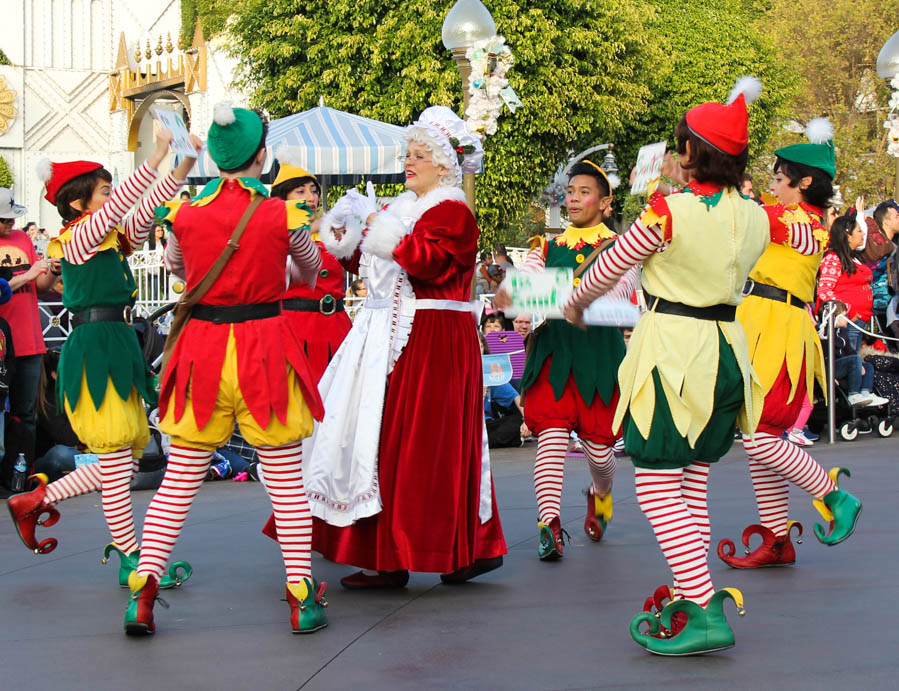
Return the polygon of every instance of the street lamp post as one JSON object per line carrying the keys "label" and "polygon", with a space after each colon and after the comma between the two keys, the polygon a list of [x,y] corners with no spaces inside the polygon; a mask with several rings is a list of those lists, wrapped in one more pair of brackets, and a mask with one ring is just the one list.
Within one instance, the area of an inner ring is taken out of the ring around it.
{"label": "street lamp post", "polygon": [[[879,52],[876,63],[876,68],[878,76],[885,79],[891,80],[899,74],[899,30],[888,39],[888,40]],[[899,199],[899,156],[896,156],[896,164],[894,186],[894,192],[895,198]]]}
{"label": "street lamp post", "polygon": [[[442,40],[445,47],[450,50],[460,72],[463,90],[463,117],[469,103],[469,78],[471,71],[471,66],[467,56],[467,51],[477,41],[492,37],[496,34],[496,25],[489,11],[479,0],[458,0],[446,16],[442,28]],[[476,213],[475,196],[475,177],[473,173],[463,174],[463,190],[472,213]]]}

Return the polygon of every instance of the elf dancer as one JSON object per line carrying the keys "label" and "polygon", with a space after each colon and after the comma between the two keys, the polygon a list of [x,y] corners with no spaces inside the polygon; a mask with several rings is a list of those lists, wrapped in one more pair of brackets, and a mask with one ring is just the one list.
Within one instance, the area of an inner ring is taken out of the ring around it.
{"label": "elf dancer", "polygon": [[[533,334],[521,385],[525,400],[525,423],[537,436],[538,442],[534,476],[539,515],[538,530],[538,557],[545,561],[563,557],[563,532],[559,518],[565,457],[571,430],[576,432],[586,455],[592,480],[587,492],[587,511],[583,529],[591,540],[600,541],[612,516],[611,490],[616,464],[612,449],[617,436],[612,430],[612,418],[618,402],[617,371],[626,351],[620,329],[592,326],[583,331],[561,320],[549,320]],[[571,223],[565,232],[550,240],[542,236],[535,238],[522,271],[537,272],[547,267],[566,267],[582,271],[613,245],[616,234],[602,222],[611,214],[612,192],[619,182],[616,176],[612,181],[596,163],[586,160],[572,166],[567,189],[566,205]],[[631,268],[614,292],[619,299],[628,299],[636,284],[637,268]],[[508,298],[502,288],[497,298],[499,308],[507,306]],[[575,277],[574,286],[581,284],[581,277]]]}
{"label": "elf dancer", "polygon": [[[344,308],[345,273],[339,261],[324,248],[317,227],[318,221],[313,224],[312,239],[320,249],[322,264],[315,287],[311,288],[305,283],[292,259],[288,259],[288,287],[281,304],[291,328],[303,345],[314,381],[319,382],[329,363],[353,325]],[[297,152],[289,148],[278,153],[280,168],[271,190],[272,196],[289,201],[304,201],[314,213],[318,208],[320,191],[317,177],[290,162],[298,160]],[[277,541],[274,514],[263,527],[263,533]]]}
{"label": "elf dancer", "polygon": [[[745,528],[742,539],[748,555],[737,557],[732,540],[723,540],[718,546],[718,556],[735,569],[793,565],[796,553],[788,535],[792,525],[802,526],[788,520],[789,481],[814,496],[813,505],[831,525],[828,533],[818,524],[814,534],[826,545],[835,545],[851,536],[862,508],[860,501],[837,485],[837,477],[849,471],[834,467],[828,475],[803,449],[782,438],[812,395],[815,378],[826,392],[826,376],[821,345],[805,306],[814,300],[817,273],[828,235],[823,223],[824,210],[830,203],[835,166],[831,124],[825,119],[811,120],[806,132],[810,141],[777,150],[771,190],[781,204],[764,207],[770,223],[771,244],[751,272],[744,301],[736,313],[746,332],[753,366],[765,390],[765,404],[755,437],[743,436],[761,523]],[[751,535],[760,535],[764,542],[753,551],[748,550]]]}
{"label": "elf dancer", "polygon": [[125,632],[134,635],[154,633],[153,608],[161,570],[179,535],[194,498],[209,469],[213,451],[229,439],[237,420],[243,437],[257,449],[274,512],[287,575],[286,597],[291,611],[291,627],[295,633],[308,633],[326,626],[324,590],[310,575],[311,520],[303,488],[300,440],[312,431],[313,417],[321,417],[321,403],[300,342],[280,310],[288,255],[311,285],[322,264],[319,254],[307,231],[309,212],[301,203],[271,199],[258,179],[264,163],[267,124],[259,113],[219,103],[209,133],[208,149],[223,174],[177,211],[165,257],[170,270],[185,278],[189,292],[202,282],[242,222],[246,227],[226,267],[201,297],[174,346],[162,376],[160,400],[160,429],[173,438],[165,477],[148,510],[144,525],[143,548],[137,570],[130,575],[131,600],[125,616]]}
{"label": "elf dancer", "polygon": [[316,501],[327,521],[315,519],[314,548],[330,560],[365,568],[340,580],[346,588],[397,588],[406,586],[410,571],[439,572],[444,582],[460,583],[500,566],[506,550],[484,447],[482,369],[477,334],[468,299],[476,258],[479,229],[460,188],[463,172],[477,172],[483,151],[478,140],[449,108],[438,106],[427,108],[406,131],[406,191],[385,210],[376,213],[373,189],[367,198],[354,191],[338,203],[321,226],[327,245],[326,225],[339,230],[350,215],[366,221],[369,229],[358,250],[359,234],[345,233],[332,252],[365,273],[369,298],[321,382],[328,414],[314,437],[309,474],[318,491]]}
{"label": "elf dancer", "polygon": [[[674,601],[662,610],[659,620],[650,613],[639,613],[631,623],[631,636],[649,652],[666,655],[690,655],[732,647],[735,639],[722,611],[723,599],[734,598],[740,608],[743,596],[735,589],[714,590],[708,568],[709,525],[706,496],[709,467],[732,446],[735,420],[749,433],[754,429],[761,411],[761,389],[751,370],[744,333],[734,314],[748,273],[769,242],[765,212],[738,192],[747,159],[747,102],[761,90],[757,79],[739,82],[727,104],[705,103],[689,110],[676,128],[678,152],[690,183],[680,192],[666,196],[654,194],[640,217],[590,269],[570,299],[565,315],[575,324],[582,324],[582,310],[599,296],[609,291],[630,267],[644,261],[642,281],[648,309],[634,331],[619,373],[620,399],[613,426],[622,424],[626,448],[634,463],[638,503],[651,524],[674,577]],[[639,631],[643,622],[650,624],[649,634]],[[702,281],[696,281],[697,266],[702,268]]]}
{"label": "elf dancer", "polygon": [[[8,505],[21,539],[36,553],[49,554],[58,544],[53,537],[37,543],[35,525],[52,526],[60,516],[54,505],[66,499],[101,489],[103,510],[113,541],[105,550],[106,558],[114,550],[120,557],[119,583],[127,586],[127,576],[137,565],[139,552],[131,505],[130,480],[150,436],[143,402],[156,403],[151,374],[144,359],[131,320],[137,287],[125,256],[146,240],[154,217],[154,208],[177,193],[196,158],[187,156],[173,172],[163,177],[155,188],[141,200],[141,195],[157,181],[157,170],[174,136],[165,129],[157,134],[155,152],[123,184],[112,190],[110,173],[99,163],[80,161],[64,163],[41,162],[38,171],[46,186],[46,199],[57,207],[65,225],[48,249],[49,256],[60,258],[64,285],[63,302],[71,316],[72,332],[64,344],[59,363],[58,390],[60,401],[77,436],[99,459],[46,486],[46,476],[36,475],[37,485],[32,491],[9,498]],[[189,565],[179,561],[159,587],[173,587],[190,575]],[[199,151],[199,140],[192,141]]]}

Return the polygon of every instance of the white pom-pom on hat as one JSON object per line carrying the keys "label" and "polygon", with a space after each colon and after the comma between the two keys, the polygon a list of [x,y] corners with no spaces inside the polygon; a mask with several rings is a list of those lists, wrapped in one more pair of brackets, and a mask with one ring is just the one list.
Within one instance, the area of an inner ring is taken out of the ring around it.
{"label": "white pom-pom on hat", "polygon": [[51,180],[53,173],[53,164],[49,158],[43,158],[38,163],[36,167],[36,171],[39,178],[45,185]]}
{"label": "white pom-pom on hat", "polygon": [[275,156],[279,163],[292,165],[298,167],[303,167],[298,164],[300,163],[302,156],[302,151],[301,147],[295,146],[282,146],[275,152]]}
{"label": "white pom-pom on hat", "polygon": [[726,105],[733,103],[742,94],[747,105],[753,103],[761,94],[763,87],[761,81],[757,78],[753,76],[745,76],[738,79],[735,85],[731,91]]}
{"label": "white pom-pom on hat", "polygon": [[232,104],[229,100],[215,105],[214,110],[214,122],[220,126],[228,126],[236,120]]}
{"label": "white pom-pom on hat", "polygon": [[613,173],[609,173],[607,176],[610,186],[613,191],[619,187],[621,183],[621,180],[619,176]]}
{"label": "white pom-pom on hat", "polygon": [[805,133],[810,142],[814,144],[825,144],[833,139],[834,131],[831,122],[826,118],[821,117],[812,119],[806,126]]}

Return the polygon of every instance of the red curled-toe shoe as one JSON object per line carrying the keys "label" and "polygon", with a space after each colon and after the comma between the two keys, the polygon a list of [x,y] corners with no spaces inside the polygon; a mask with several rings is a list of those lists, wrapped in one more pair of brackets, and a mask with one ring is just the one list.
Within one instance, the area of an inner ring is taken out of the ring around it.
{"label": "red curled-toe shoe", "polygon": [[611,521],[613,513],[613,505],[611,491],[601,498],[596,495],[592,484],[587,491],[587,512],[585,520],[584,529],[586,534],[592,541],[599,542],[602,538],[609,522]]}
{"label": "red curled-toe shoe", "polygon": [[[746,556],[739,557],[735,556],[736,550],[734,543],[729,539],[722,540],[717,547],[717,551],[719,558],[731,567],[741,569],[748,569],[785,566],[794,564],[796,556],[794,547],[790,539],[790,533],[793,527],[798,529],[797,543],[801,543],[802,525],[794,520],[787,523],[787,533],[778,539],[770,529],[760,525],[750,525],[743,531],[742,542],[746,548],[745,552]],[[762,537],[762,543],[754,550],[750,550],[750,540],[753,535],[758,535]]]}
{"label": "red curled-toe shoe", "polygon": [[[56,508],[44,503],[46,495],[47,476],[40,473],[29,478],[36,481],[36,485],[31,491],[11,496],[8,500],[8,508],[19,536],[25,545],[36,554],[48,554],[56,548],[58,541],[54,538],[47,538],[38,543],[34,532],[38,524],[47,527],[57,524],[60,514]],[[46,514],[45,520],[40,518]]]}
{"label": "red curled-toe shoe", "polygon": [[367,574],[362,571],[359,571],[341,579],[341,584],[344,588],[351,589],[392,589],[405,587],[409,579],[409,572],[405,570],[399,571],[380,571],[376,574]]}

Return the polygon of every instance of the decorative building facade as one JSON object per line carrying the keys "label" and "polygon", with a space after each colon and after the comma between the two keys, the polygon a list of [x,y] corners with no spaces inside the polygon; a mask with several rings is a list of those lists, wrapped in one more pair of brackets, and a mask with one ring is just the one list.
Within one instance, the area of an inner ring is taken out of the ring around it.
{"label": "decorative building facade", "polygon": [[4,3],[4,20],[12,30],[0,40],[0,47],[12,64],[0,68],[0,152],[13,175],[15,200],[29,208],[24,221],[34,221],[54,235],[58,229],[58,212],[42,198],[42,184],[35,171],[37,162],[45,156],[54,160],[91,159],[102,163],[121,181],[143,161],[153,145],[152,105],[179,109],[189,118],[193,132],[205,137],[215,102],[227,99],[242,102],[242,97],[230,88],[234,63],[212,42],[207,44],[199,28],[189,46],[177,46],[181,25],[180,0],[21,0]]}

